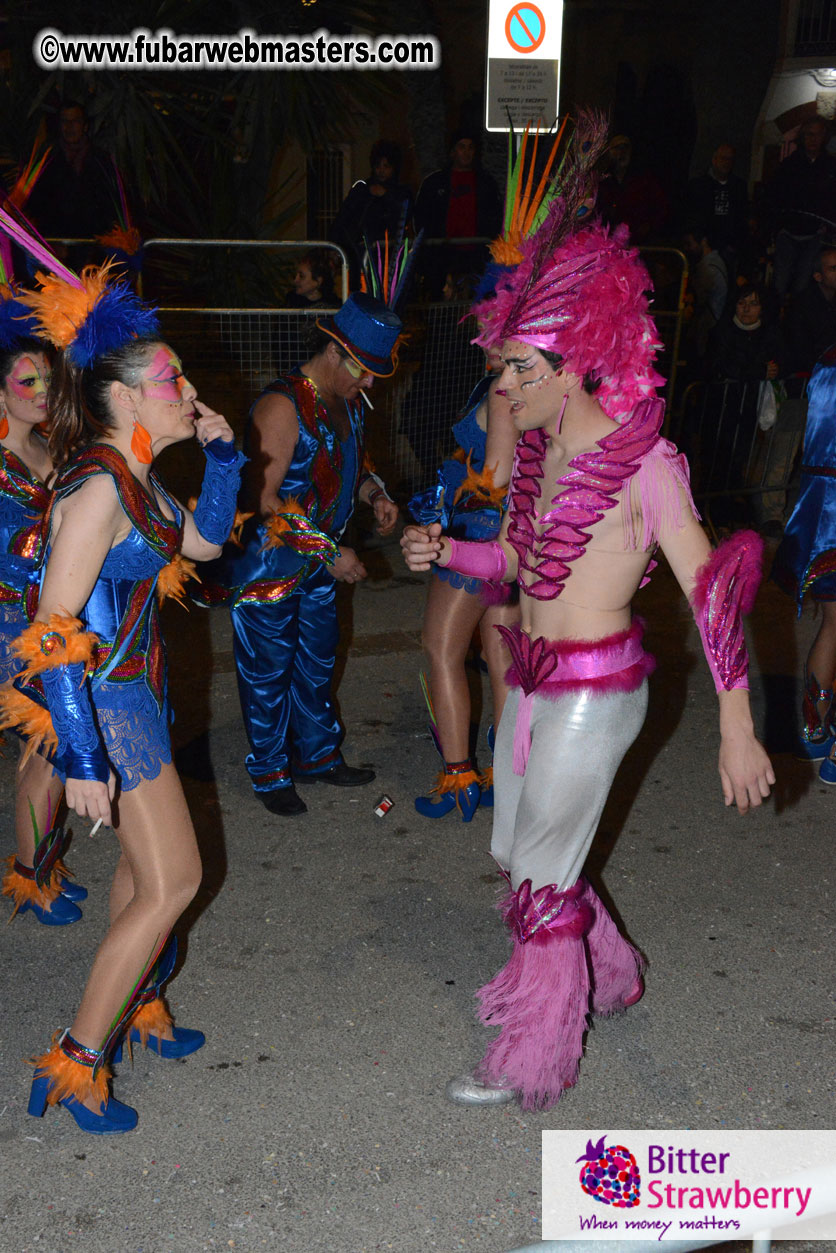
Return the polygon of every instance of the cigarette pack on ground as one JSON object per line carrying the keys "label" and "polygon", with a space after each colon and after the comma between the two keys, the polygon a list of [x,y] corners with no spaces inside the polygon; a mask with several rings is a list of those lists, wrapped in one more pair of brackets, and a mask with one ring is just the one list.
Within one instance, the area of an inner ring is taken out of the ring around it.
{"label": "cigarette pack on ground", "polygon": [[378,817],[383,817],[390,811],[394,803],[391,797],[384,794],[378,803],[375,807],[374,812]]}

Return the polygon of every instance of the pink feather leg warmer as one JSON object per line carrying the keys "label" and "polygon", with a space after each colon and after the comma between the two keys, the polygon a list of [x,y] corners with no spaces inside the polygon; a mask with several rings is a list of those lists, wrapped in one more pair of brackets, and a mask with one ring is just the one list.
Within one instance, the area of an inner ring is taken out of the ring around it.
{"label": "pink feather leg warmer", "polygon": [[584,887],[584,899],[593,911],[594,920],[587,934],[587,940],[592,978],[592,1010],[596,1015],[608,1016],[624,1010],[628,1001],[640,988],[639,980],[645,964],[641,954],[620,933],[614,921],[592,885],[587,880]]}
{"label": "pink feather leg warmer", "polygon": [[741,531],[724,540],[698,570],[692,597],[692,605],[706,657],[718,692],[748,687],[748,655],[743,627],[743,618],[753,607],[761,579],[761,569],[764,544],[762,538],[752,531]]}
{"label": "pink feather leg warmer", "polygon": [[584,881],[561,893],[552,884],[532,894],[529,880],[503,901],[501,908],[512,932],[513,952],[506,966],[477,993],[481,1003],[480,1018],[488,1025],[502,1027],[499,1036],[490,1044],[477,1073],[486,1082],[512,1087],[519,1093],[523,1109],[547,1108],[555,1103],[565,1089],[576,1083],[588,1021],[590,982],[584,934],[593,923],[593,911],[583,898]]}

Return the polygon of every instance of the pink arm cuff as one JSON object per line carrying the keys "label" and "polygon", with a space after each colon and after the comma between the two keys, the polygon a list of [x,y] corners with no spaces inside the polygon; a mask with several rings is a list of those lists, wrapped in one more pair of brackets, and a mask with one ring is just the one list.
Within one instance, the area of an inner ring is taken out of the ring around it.
{"label": "pink arm cuff", "polygon": [[458,541],[448,537],[451,551],[446,567],[466,576],[478,578],[486,581],[501,582],[504,578],[507,568],[506,554],[497,540],[477,542]]}
{"label": "pink arm cuff", "polygon": [[748,656],[743,628],[743,617],[751,611],[760,584],[763,541],[755,532],[743,531],[732,536],[721,544],[698,570],[693,595],[693,608],[708,663],[718,691],[748,688]]}

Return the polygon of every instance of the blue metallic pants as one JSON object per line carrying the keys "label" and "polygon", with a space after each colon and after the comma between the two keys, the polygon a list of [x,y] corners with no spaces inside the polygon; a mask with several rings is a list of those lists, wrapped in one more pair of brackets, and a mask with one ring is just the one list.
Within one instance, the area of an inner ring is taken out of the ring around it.
{"label": "blue metallic pants", "polygon": [[233,608],[234,650],[243,720],[252,750],[245,761],[256,793],[291,786],[291,740],[294,772],[314,774],[325,771],[342,758],[338,748],[343,735],[332,704],[331,687],[338,636],[335,596],[337,582],[320,566],[288,597],[274,605],[243,605]]}

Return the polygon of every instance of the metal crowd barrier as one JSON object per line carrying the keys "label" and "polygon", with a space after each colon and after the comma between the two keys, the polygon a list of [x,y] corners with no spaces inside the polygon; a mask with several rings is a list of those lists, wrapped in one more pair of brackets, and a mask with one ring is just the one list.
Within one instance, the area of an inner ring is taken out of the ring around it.
{"label": "metal crowd barrier", "polygon": [[693,495],[709,527],[716,532],[716,526],[781,521],[785,510],[787,493],[802,440],[806,418],[806,378],[796,376],[785,381],[786,397],[778,407],[776,422],[767,430],[762,429],[759,419],[768,383],[727,381],[691,383],[684,392],[680,410],[670,435],[690,463]]}
{"label": "metal crowd barrier", "polygon": [[[277,276],[287,275],[290,263],[313,247],[331,249],[339,256],[341,293],[347,294],[349,267],[344,251],[328,240],[202,240],[159,237],[145,240],[137,283],[142,296],[159,307],[164,333],[177,349],[201,393],[240,430],[253,399],[276,375],[306,358],[306,330],[326,309],[281,308],[286,283],[279,283]],[[421,299],[428,285],[419,283],[403,313],[406,337],[399,350],[399,368],[393,379],[376,381],[366,424],[371,455],[392,487],[404,497],[432,482],[443,457],[453,451],[452,425],[484,370],[483,353],[470,342],[475,332],[466,288],[449,300]],[[656,288],[652,310],[663,344],[659,370],[668,380],[668,398],[672,397],[679,351],[682,300],[688,268],[684,255],[673,248],[650,248],[641,250]],[[460,244],[484,249],[485,239],[427,241],[424,271]],[[89,244],[93,241],[61,240],[64,245]],[[212,296],[194,301],[194,289]]]}

